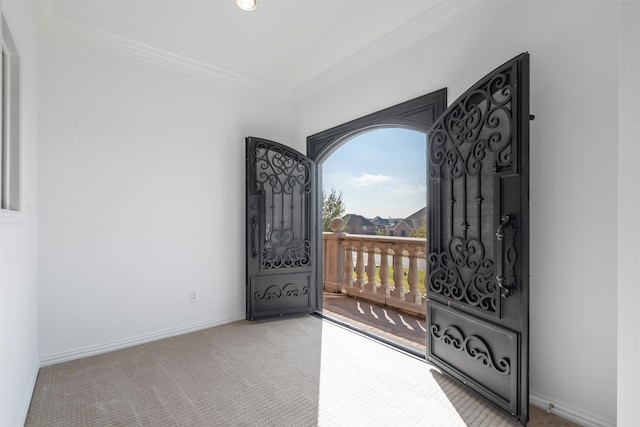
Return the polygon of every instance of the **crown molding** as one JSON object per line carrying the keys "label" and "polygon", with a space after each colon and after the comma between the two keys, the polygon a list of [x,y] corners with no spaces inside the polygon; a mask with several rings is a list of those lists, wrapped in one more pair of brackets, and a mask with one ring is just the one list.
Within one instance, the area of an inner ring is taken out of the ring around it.
{"label": "crown molding", "polygon": [[329,87],[333,86],[367,68],[405,49],[409,46],[427,37],[455,21],[468,12],[477,4],[484,0],[441,0],[438,4],[424,12],[406,24],[374,42],[349,58],[324,71],[314,78],[298,86],[294,91],[297,99],[303,99],[314,95]]}
{"label": "crown molding", "polygon": [[56,35],[98,48],[150,63],[229,87],[281,99],[305,98],[314,95],[403,50],[408,46],[425,38],[459,18],[482,0],[443,0],[406,24],[374,42],[345,60],[321,72],[315,77],[299,85],[292,90],[266,85],[248,77],[184,56],[146,44],[63,17],[56,13],[50,0],[35,1],[36,22],[40,31]]}
{"label": "crown molding", "polygon": [[104,49],[121,55],[140,60],[216,83],[221,85],[254,93],[282,99],[292,99],[293,95],[292,91],[282,88],[265,85],[253,79],[206,63],[146,44],[63,17],[55,12],[50,0],[36,2],[36,18],[39,31],[59,36],[94,47]]}

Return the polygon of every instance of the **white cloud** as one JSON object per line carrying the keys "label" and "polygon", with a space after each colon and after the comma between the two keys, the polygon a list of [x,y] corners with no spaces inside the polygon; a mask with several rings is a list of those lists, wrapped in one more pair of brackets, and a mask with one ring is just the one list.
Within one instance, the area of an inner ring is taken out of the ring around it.
{"label": "white cloud", "polygon": [[394,194],[409,195],[426,195],[426,186],[418,185],[413,185],[402,184],[394,186],[388,186],[384,189],[387,191]]}
{"label": "white cloud", "polygon": [[363,173],[361,176],[352,180],[352,184],[360,187],[373,185],[378,184],[385,182],[389,182],[393,180],[393,178],[388,176],[382,175],[374,175]]}

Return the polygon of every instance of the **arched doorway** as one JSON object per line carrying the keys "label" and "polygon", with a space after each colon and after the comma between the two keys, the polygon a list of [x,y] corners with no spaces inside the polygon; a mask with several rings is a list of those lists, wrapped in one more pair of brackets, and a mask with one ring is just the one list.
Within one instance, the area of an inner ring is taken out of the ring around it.
{"label": "arched doorway", "polygon": [[[409,235],[411,228],[404,220],[415,213],[426,213],[426,198],[424,192],[418,205],[406,208],[406,213],[395,212],[393,216],[400,220],[397,224],[366,225],[367,245],[358,237],[353,237],[347,242],[339,242],[340,249],[337,253],[344,254],[342,259],[335,259],[335,250],[329,256],[319,228],[317,253],[320,257],[319,265],[333,268],[333,272],[321,267],[317,269],[316,312],[323,313],[325,276],[342,276],[339,280],[340,293],[358,297],[368,296],[369,301],[359,297],[357,310],[390,325],[397,325],[414,331],[416,341],[423,344],[425,332],[423,324],[408,324],[414,321],[406,317],[392,318],[397,308],[424,313],[424,291],[417,288],[424,282],[424,267],[421,281],[417,267],[418,253],[424,254],[425,239],[398,236]],[[422,166],[420,182],[426,185],[426,132],[446,106],[446,89],[411,100],[311,136],[307,140],[307,154],[317,162],[317,207],[322,206],[322,191],[325,187],[324,164],[336,154],[340,157],[352,157],[359,149],[361,161],[367,162],[376,156],[388,159],[393,155],[402,156],[403,151]],[[371,328],[357,321],[355,328],[376,338],[424,356],[424,349],[413,345],[403,336],[396,337],[376,327]],[[419,139],[420,153],[413,153],[393,146],[393,141],[409,135]],[[390,175],[363,172],[355,181],[364,184],[378,180],[393,179]],[[354,144],[355,148],[349,155],[347,147]],[[386,148],[387,152],[380,154],[381,146]],[[343,159],[346,163],[343,168],[348,168],[349,159]],[[347,273],[354,270],[352,281]],[[376,260],[365,265],[365,260]],[[405,289],[395,283],[405,284]],[[376,303],[376,310],[369,303]],[[395,158],[399,164],[403,160]],[[395,231],[389,226],[397,226]],[[353,323],[346,325],[354,328]]]}
{"label": "arched doorway", "polygon": [[[323,188],[322,222],[323,226],[323,315],[333,318],[420,353],[425,354],[426,321],[425,317],[426,231],[426,135],[419,131],[396,127],[372,129],[347,140],[321,163]],[[342,218],[343,228],[341,233],[336,233],[339,224],[332,220],[336,217]],[[351,259],[345,260],[346,252]]]}

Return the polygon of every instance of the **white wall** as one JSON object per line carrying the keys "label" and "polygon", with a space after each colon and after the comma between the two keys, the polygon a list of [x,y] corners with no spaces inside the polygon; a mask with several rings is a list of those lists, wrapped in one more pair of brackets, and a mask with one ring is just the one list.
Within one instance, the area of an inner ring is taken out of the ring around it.
{"label": "white wall", "polygon": [[[637,325],[637,242],[617,225],[633,224],[637,216],[636,171],[638,149],[631,135],[617,149],[618,132],[633,132],[633,125],[618,123],[618,6],[615,2],[549,3],[535,2],[488,2],[473,7],[456,22],[383,61],[320,92],[304,89],[298,92],[293,139],[291,103],[222,86],[50,35],[43,36],[40,61],[41,130],[40,173],[40,359],[46,363],[244,317],[244,135],[257,135],[281,141],[304,151],[306,136],[416,96],[448,86],[450,102],[485,73],[524,50],[531,52],[531,110],[537,117],[531,128],[531,286],[531,393],[535,404],[555,403],[558,413],[585,424],[613,425],[616,421],[616,388],[621,398],[636,388],[621,371],[616,385],[616,362],[634,367],[634,356],[616,353],[617,286],[621,288],[621,321]],[[20,11],[15,13],[13,29],[23,57],[26,109],[24,115],[25,203],[30,202],[21,226],[2,229],[0,236],[1,371],[0,423],[10,425],[22,416],[37,366],[35,336],[36,258],[36,119],[35,43]],[[620,352],[639,347],[630,328],[620,329]],[[620,399],[620,426],[635,420],[629,399]],[[201,302],[189,305],[186,298],[191,289],[199,291]],[[620,103],[620,111],[633,112],[628,103]],[[633,78],[629,70],[620,80]]]}
{"label": "white wall", "polygon": [[531,355],[530,382],[532,402],[543,407],[553,401],[557,413],[587,425],[613,425],[616,421],[617,210],[618,68],[618,5],[613,2],[498,2],[482,3],[471,8],[455,22],[387,59],[319,92],[310,85],[298,91],[296,108],[297,144],[309,135],[391,105],[444,87],[448,87],[450,104],[480,77],[525,50],[531,54],[531,112],[537,116],[531,125]]}
{"label": "white wall", "polygon": [[39,366],[38,349],[37,297],[38,275],[37,261],[38,251],[37,235],[38,229],[37,171],[38,159],[38,117],[37,113],[38,91],[37,79],[38,67],[37,34],[30,5],[22,2],[2,2],[0,6],[5,16],[20,56],[21,70],[21,125],[22,211],[17,219],[10,219],[8,224],[0,219],[0,249],[0,426],[18,426],[24,423]]}
{"label": "white wall", "polygon": [[618,216],[618,281],[618,365],[617,420],[619,426],[631,426],[638,423],[638,409],[640,405],[640,394],[637,390],[637,386],[640,382],[640,365],[638,361],[640,350],[640,335],[637,330],[640,323],[640,255],[640,222],[640,193],[638,189],[640,184],[640,146],[637,141],[640,133],[640,78],[640,2],[622,2],[620,11],[621,21],[620,52],[620,113]]}
{"label": "white wall", "polygon": [[[291,144],[293,105],[291,98],[273,98],[224,86],[46,33],[41,42],[41,139],[40,352],[43,363],[47,364],[173,334],[244,318],[244,203],[245,197],[244,136],[255,135]],[[201,301],[189,304],[189,291],[197,290]]]}

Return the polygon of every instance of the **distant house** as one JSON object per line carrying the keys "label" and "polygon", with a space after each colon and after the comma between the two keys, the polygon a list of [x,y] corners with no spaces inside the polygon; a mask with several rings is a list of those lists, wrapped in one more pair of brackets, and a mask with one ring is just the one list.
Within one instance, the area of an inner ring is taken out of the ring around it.
{"label": "distant house", "polygon": [[376,216],[376,217],[370,220],[374,225],[379,226],[389,226],[390,224],[390,220],[386,218],[383,218],[379,216]]}
{"label": "distant house", "polygon": [[404,220],[413,230],[421,226],[426,225],[426,220],[427,210],[426,206],[404,219]]}
{"label": "distant house", "polygon": [[422,226],[426,226],[426,207],[414,213],[406,218],[383,218],[379,216],[369,219],[357,214],[348,214],[343,217],[345,224],[344,232],[352,234],[378,235],[382,235],[402,237],[407,237],[411,236],[414,230]]}
{"label": "distant house", "polygon": [[348,214],[343,217],[345,223],[344,232],[352,234],[356,234],[375,235],[377,228],[375,224],[366,218],[360,215],[354,214]]}
{"label": "distant house", "polygon": [[379,216],[376,216],[376,217],[370,220],[375,226],[376,228],[376,234],[385,235],[389,234],[387,233],[389,227],[392,223],[389,219],[383,218]]}
{"label": "distant house", "polygon": [[388,228],[388,236],[405,237],[409,237],[413,229],[405,220],[401,219],[394,224]]}

